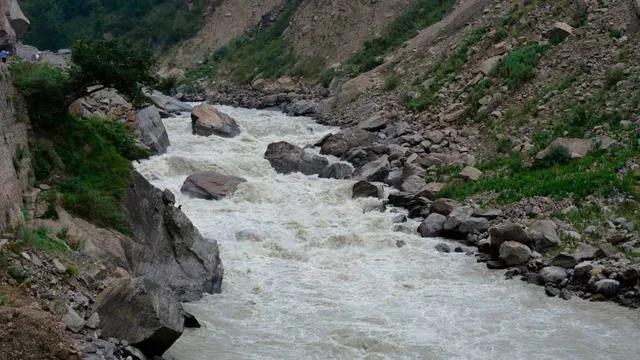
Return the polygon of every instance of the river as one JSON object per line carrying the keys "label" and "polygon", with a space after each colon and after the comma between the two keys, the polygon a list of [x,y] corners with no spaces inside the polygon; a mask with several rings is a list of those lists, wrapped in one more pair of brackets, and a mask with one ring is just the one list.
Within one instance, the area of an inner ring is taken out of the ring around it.
{"label": "river", "polygon": [[[203,324],[203,328],[187,331],[167,353],[166,358],[181,360],[270,359],[640,359],[640,314],[612,303],[592,303],[577,298],[566,301],[546,296],[542,288],[516,280],[504,280],[503,271],[491,271],[465,253],[439,253],[433,247],[442,240],[421,238],[413,231],[395,231],[392,220],[398,212],[367,211],[379,202],[373,199],[351,200],[352,181],[320,179],[316,176],[278,175],[262,157],[269,143],[285,141],[302,146],[314,143],[333,129],[316,124],[311,118],[289,117],[279,112],[242,109],[220,106],[221,110],[237,120],[243,131],[236,139],[192,136],[189,114],[164,120],[172,144],[167,153],[136,164],[137,169],[157,187],[172,189],[183,210],[205,237],[218,240],[225,271],[222,294],[205,296],[201,301],[185,305]],[[231,197],[220,202],[192,199],[180,193],[180,186],[189,174],[203,170],[216,170],[249,180]],[[410,221],[405,228],[414,231],[418,224]],[[400,249],[396,245],[399,239],[408,244]]]}

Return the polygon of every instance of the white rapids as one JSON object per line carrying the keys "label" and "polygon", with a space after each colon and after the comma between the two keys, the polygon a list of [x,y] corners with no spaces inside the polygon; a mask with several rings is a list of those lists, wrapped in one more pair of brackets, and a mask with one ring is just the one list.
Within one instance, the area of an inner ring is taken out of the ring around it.
{"label": "white rapids", "polygon": [[[269,143],[285,141],[302,146],[314,143],[333,129],[319,125],[309,118],[286,116],[280,112],[249,110],[220,106],[221,110],[236,118],[243,133],[234,139],[192,136],[189,114],[164,120],[172,144],[166,154],[140,162],[136,168],[157,187],[170,189],[176,194],[177,202],[206,238],[218,240],[225,269],[222,294],[205,296],[201,301],[185,305],[203,324],[203,328],[187,331],[165,356],[178,360],[268,359],[640,359],[640,314],[611,303],[592,303],[577,299],[566,301],[546,296],[542,288],[514,280],[505,280],[502,271],[491,271],[464,253],[438,253],[433,246],[442,240],[421,238],[415,233],[418,223],[409,222],[405,232],[393,231],[395,212],[364,211],[378,202],[372,199],[351,200],[352,181],[320,179],[316,176],[278,175],[262,157]],[[232,197],[221,201],[192,199],[180,193],[181,183],[193,172],[213,169],[248,180]],[[406,240],[407,246],[397,248],[396,240]]]}

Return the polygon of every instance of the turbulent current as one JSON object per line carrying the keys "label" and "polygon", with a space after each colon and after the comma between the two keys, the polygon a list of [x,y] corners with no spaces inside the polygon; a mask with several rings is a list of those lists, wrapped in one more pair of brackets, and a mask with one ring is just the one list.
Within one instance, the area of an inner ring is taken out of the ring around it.
{"label": "turbulent current", "polygon": [[[172,190],[183,210],[205,237],[218,240],[225,271],[222,294],[205,296],[201,301],[184,306],[203,323],[203,328],[187,331],[166,354],[169,359],[186,360],[260,359],[640,359],[640,317],[638,312],[609,303],[592,303],[577,299],[567,301],[547,297],[541,288],[515,280],[505,280],[502,271],[491,271],[465,253],[438,253],[433,247],[441,240],[421,238],[415,234],[418,223],[407,222],[404,231],[395,231],[392,219],[399,214],[390,209],[385,212],[370,211],[379,201],[372,199],[351,200],[352,181],[320,179],[316,176],[278,175],[262,157],[269,143],[285,141],[302,146],[314,143],[333,129],[316,124],[312,119],[288,117],[279,112],[239,109],[220,106],[221,110],[236,118],[243,133],[234,139],[192,136],[189,114],[164,120],[172,144],[166,154],[149,159],[137,165],[138,170],[159,188]],[[180,193],[180,186],[189,174],[203,170],[215,170],[247,180],[232,197],[219,201],[192,199]],[[397,240],[404,240],[407,245],[398,249],[396,245]]]}

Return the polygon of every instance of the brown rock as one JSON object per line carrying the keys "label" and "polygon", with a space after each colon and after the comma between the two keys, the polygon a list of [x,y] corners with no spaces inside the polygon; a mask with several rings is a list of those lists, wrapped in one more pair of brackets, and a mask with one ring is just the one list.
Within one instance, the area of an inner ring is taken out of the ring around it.
{"label": "brown rock", "polygon": [[182,192],[189,194],[195,197],[211,200],[219,200],[235,192],[240,184],[247,181],[241,178],[232,176],[228,176],[212,171],[208,171],[206,172],[201,172],[190,175],[185,181],[181,189]]}
{"label": "brown rock", "polygon": [[240,134],[240,128],[234,119],[227,115],[217,110],[213,105],[207,104],[200,104],[194,108],[191,114],[192,122],[192,129],[194,134],[205,136],[217,135],[223,137],[234,137]]}

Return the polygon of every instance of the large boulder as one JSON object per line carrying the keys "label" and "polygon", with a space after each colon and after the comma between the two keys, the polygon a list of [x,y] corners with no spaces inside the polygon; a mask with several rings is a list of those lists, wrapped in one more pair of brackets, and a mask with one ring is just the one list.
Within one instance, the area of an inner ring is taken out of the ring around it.
{"label": "large boulder", "polygon": [[408,193],[416,194],[420,192],[425,188],[426,184],[424,178],[417,175],[412,175],[405,179],[403,183],[401,184],[400,189]]}
{"label": "large boulder", "polygon": [[505,264],[510,266],[519,265],[526,263],[531,257],[531,251],[528,246],[518,242],[512,241],[506,241],[501,245],[499,249],[499,253],[500,259],[504,261]]}
{"label": "large boulder", "polygon": [[543,249],[554,247],[560,244],[560,239],[557,232],[557,225],[551,220],[535,220],[529,224],[529,233],[531,240],[535,242],[538,248]]}
{"label": "large boulder", "polygon": [[557,138],[543,150],[536,155],[536,159],[541,160],[551,155],[554,150],[558,148],[565,150],[569,155],[573,159],[577,159],[586,156],[593,146],[592,141],[588,139],[570,138]]}
{"label": "large boulder", "polygon": [[338,157],[342,157],[351,149],[357,147],[365,147],[373,145],[378,139],[376,135],[363,129],[357,128],[348,128],[342,130],[336,134],[333,134],[325,138],[321,144],[321,154],[326,155],[333,155]]}
{"label": "large boulder", "polygon": [[21,10],[18,0],[6,0],[5,3],[4,13],[6,16],[17,38],[18,39],[22,38],[30,25],[30,21]]}
{"label": "large boulder", "polygon": [[390,171],[390,164],[388,160],[388,156],[385,154],[376,160],[372,161],[357,169],[354,174],[354,178],[362,180],[378,182],[383,182],[389,173]]}
{"label": "large boulder", "polygon": [[352,198],[363,198],[370,197],[381,198],[383,193],[382,187],[365,181],[360,181],[353,185],[353,189]]}
{"label": "large boulder", "polygon": [[567,279],[568,275],[567,270],[561,267],[553,266],[548,266],[543,268],[539,271],[539,275],[546,285],[547,284],[551,283],[555,284],[559,283],[566,279]]}
{"label": "large boulder", "polygon": [[446,218],[445,216],[437,213],[432,213],[422,222],[418,228],[418,232],[424,237],[434,237],[439,236],[443,228]]}
{"label": "large boulder", "polygon": [[363,121],[358,124],[357,127],[368,131],[376,131],[384,129],[388,125],[389,119],[383,114],[375,114]]}
{"label": "large boulder", "polygon": [[456,200],[445,198],[437,198],[431,206],[431,211],[447,216],[452,213],[454,209],[460,207],[460,203]]}
{"label": "large boulder", "polygon": [[219,200],[235,192],[240,184],[246,182],[246,180],[242,178],[233,176],[227,176],[214,171],[206,171],[193,174],[186,179],[181,188],[181,192],[188,194],[194,197],[210,200]]}
{"label": "large boulder", "polygon": [[212,105],[204,103],[194,107],[191,114],[193,134],[204,136],[208,136],[215,135],[228,138],[236,136],[240,134],[240,128],[236,121],[226,114],[219,111]]}
{"label": "large boulder", "polygon": [[183,112],[188,112],[192,110],[192,106],[186,103],[184,103],[172,97],[165,95],[155,89],[150,91],[146,91],[145,94],[153,104],[163,111],[170,114],[179,114]]}
{"label": "large boulder", "polygon": [[306,175],[322,174],[330,162],[326,158],[308,152],[298,146],[285,142],[278,142],[269,144],[264,156],[278,173],[287,174],[295,172],[301,172]]}
{"label": "large boulder", "polygon": [[87,89],[89,94],[83,97],[74,101],[69,107],[69,112],[74,115],[81,118],[97,117],[104,118],[122,123],[128,123],[135,119],[134,105],[127,101],[116,89],[110,88],[102,88],[98,86]]}
{"label": "large boulder", "polygon": [[129,256],[133,275],[144,276],[173,290],[179,301],[190,301],[198,299],[205,293],[220,292],[223,273],[217,242],[213,240],[205,240],[182,211],[174,206],[174,198],[169,191],[163,192],[153,186],[141,175],[134,171],[132,175],[132,182],[127,199],[127,206],[131,235],[136,245]]}
{"label": "large boulder", "polygon": [[344,179],[350,178],[354,172],[354,168],[350,164],[344,163],[333,163],[323,170],[320,174],[320,178]]}
{"label": "large boulder", "polygon": [[593,285],[593,290],[597,293],[601,294],[607,297],[612,297],[618,294],[620,290],[620,284],[617,280],[609,279],[603,279],[596,281]]}
{"label": "large boulder", "polygon": [[139,137],[144,145],[145,145],[155,154],[164,154],[170,144],[167,132],[162,121],[158,109],[152,105],[137,111],[136,116],[137,130]]}
{"label": "large boulder", "polygon": [[138,278],[126,278],[114,280],[110,286],[97,296],[96,311],[99,314],[102,336],[115,338],[127,341],[131,345],[139,349],[148,357],[161,356],[181,335],[184,329],[184,312],[182,306],[176,299],[170,290],[147,278],[142,277]]}
{"label": "large boulder", "polygon": [[491,240],[491,244],[494,248],[498,249],[504,242],[509,241],[513,241],[528,245],[532,243],[532,241],[529,235],[521,225],[513,223],[507,223],[500,225],[496,226],[489,229],[489,232]]}

